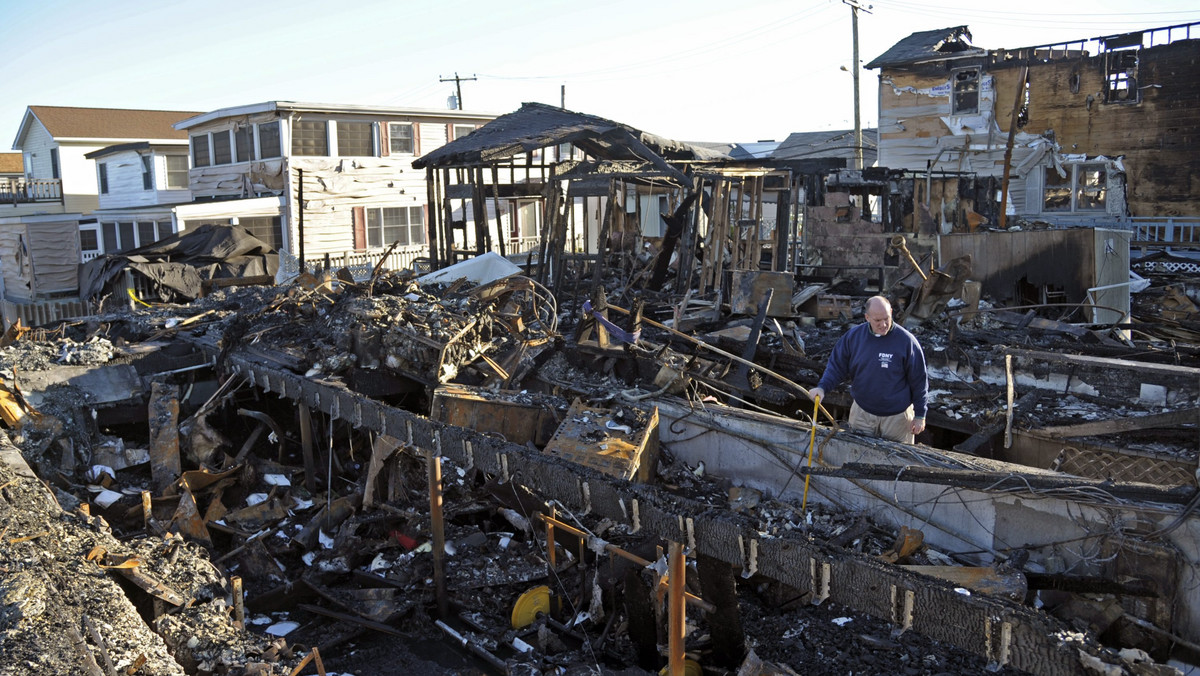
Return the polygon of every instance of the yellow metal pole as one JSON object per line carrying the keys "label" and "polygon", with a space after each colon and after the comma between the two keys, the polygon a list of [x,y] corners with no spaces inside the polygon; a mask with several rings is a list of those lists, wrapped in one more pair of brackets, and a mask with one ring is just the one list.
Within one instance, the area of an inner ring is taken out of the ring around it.
{"label": "yellow metal pole", "polygon": [[[818,413],[820,409],[820,396],[814,397],[814,410],[810,425],[811,429],[808,462],[809,469],[812,468],[813,455],[815,443],[816,422]],[[806,474],[802,502],[802,510],[806,510],[807,496],[809,486],[810,474]]]}

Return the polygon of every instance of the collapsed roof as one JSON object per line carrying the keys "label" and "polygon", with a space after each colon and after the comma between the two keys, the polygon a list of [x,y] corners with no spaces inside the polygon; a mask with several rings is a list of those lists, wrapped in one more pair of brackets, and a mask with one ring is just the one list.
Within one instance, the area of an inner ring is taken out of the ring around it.
{"label": "collapsed roof", "polygon": [[932,60],[942,60],[952,55],[962,57],[984,55],[988,51],[971,45],[971,34],[966,25],[955,27],[916,32],[898,42],[885,52],[867,64],[865,68],[869,69],[909,65]]}
{"label": "collapsed roof", "polygon": [[155,286],[193,300],[202,296],[204,280],[275,275],[279,262],[278,254],[268,245],[240,227],[207,224],[197,228],[124,253],[101,256],[79,267],[79,285],[81,298],[90,299],[100,296],[127,268],[149,279]]}
{"label": "collapsed roof", "polygon": [[728,155],[719,151],[650,134],[608,119],[538,103],[525,103],[517,111],[501,116],[466,136],[439,148],[413,161],[414,168],[463,166],[484,164],[540,149],[570,143],[596,158],[613,161],[628,160],[654,161],[661,159],[673,161],[730,159]]}

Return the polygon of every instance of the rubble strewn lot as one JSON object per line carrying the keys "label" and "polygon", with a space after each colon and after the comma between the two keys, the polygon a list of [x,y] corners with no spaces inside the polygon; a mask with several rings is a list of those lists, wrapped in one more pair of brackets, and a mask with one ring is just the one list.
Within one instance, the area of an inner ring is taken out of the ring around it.
{"label": "rubble strewn lot", "polygon": [[[518,276],[491,283],[418,285],[411,274],[386,273],[366,282],[310,277],[285,286],[225,289],[194,302],[100,315],[21,336],[0,351],[10,446],[36,473],[0,464],[0,674],[290,674],[329,673],[653,673],[665,665],[669,553],[666,543],[627,523],[549,503],[518,476],[505,477],[440,458],[437,512],[430,509],[431,454],[396,429],[382,435],[355,426],[351,412],[316,413],[228,368],[230,355],[248,356],[332,388],[350,389],[416,414],[433,417],[650,490],[748,520],[760,537],[791,537],[891,565],[954,568],[972,556],[927,545],[917,533],[875,523],[871,514],[782,499],[686,460],[658,435],[657,397],[670,397],[698,409],[745,398],[746,407],[803,420],[806,400],[796,392],[770,392],[771,371],[811,385],[849,317],[765,334],[749,377],[739,381],[721,355],[745,347],[727,334],[704,348],[675,332],[646,328],[637,346],[604,348],[540,285]],[[706,601],[714,585],[693,559],[685,586],[703,605],[689,605],[686,652],[709,673],[903,674],[1022,673],[989,659],[750,571],[728,569],[717,577],[731,597]],[[1191,348],[1152,335],[1116,346],[1008,324],[986,312],[967,323],[935,317],[916,329],[935,367],[937,430],[922,438],[929,453],[967,442],[978,430],[1005,422],[1006,392],[988,376],[1011,338],[1024,350],[1104,347],[1105,358],[1195,361]],[[1062,628],[1062,643],[1113,673],[1173,673],[1140,650],[1167,657],[1171,646],[1151,631],[1132,641],[1114,592],[1078,595],[1073,611],[1045,620]],[[1018,432],[1162,414],[1196,405],[1074,390],[1048,393],[1014,417]],[[1195,423],[1147,430],[1101,430],[1073,441],[1196,466]],[[106,374],[131,373],[140,390],[96,390],[83,371],[61,379],[35,376],[69,367]],[[1048,570],[1011,553],[984,576],[998,587]],[[1014,601],[1040,606],[1046,600],[1021,587]],[[730,656],[727,637],[743,633],[746,651]],[[993,436],[981,455],[1003,455]],[[546,546],[547,524],[554,526],[556,546]],[[694,335],[729,328],[715,322]]]}

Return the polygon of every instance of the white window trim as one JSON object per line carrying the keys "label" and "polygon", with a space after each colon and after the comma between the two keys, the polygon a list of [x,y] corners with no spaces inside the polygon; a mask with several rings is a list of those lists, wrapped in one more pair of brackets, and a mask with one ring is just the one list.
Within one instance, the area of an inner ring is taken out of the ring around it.
{"label": "white window trim", "polygon": [[[1047,214],[1097,214],[1106,213],[1108,208],[1109,182],[1111,167],[1103,162],[1086,161],[1062,165],[1065,171],[1066,169],[1070,198],[1070,208],[1062,210],[1046,210],[1046,191],[1050,187],[1044,177],[1050,172],[1058,172],[1053,166],[1048,166],[1043,169],[1042,186],[1041,212]],[[1078,206],[1079,178],[1079,169],[1100,168],[1105,172],[1105,183],[1104,188],[1105,200],[1103,208],[1090,208],[1082,209]]]}
{"label": "white window trim", "polygon": [[[164,172],[163,177],[165,190],[189,190],[190,184],[191,155],[167,154],[163,156],[163,168]],[[178,157],[183,158],[186,167],[183,171],[184,181],[182,186],[175,186],[171,185],[170,177],[172,172],[169,159],[167,159],[173,157]]]}
{"label": "white window trim", "polygon": [[[404,205],[369,207],[365,210],[364,232],[368,250],[373,251],[386,249],[391,246],[391,242],[382,241],[383,215],[382,210],[387,209],[406,209],[406,215],[409,221],[404,227],[409,228],[410,241],[399,247],[426,247],[428,236],[424,205],[419,204],[415,205]],[[370,245],[371,236],[370,213],[375,213],[379,223],[382,244],[377,246]],[[412,216],[413,210],[420,214],[421,222],[421,241],[415,243],[411,241]]]}

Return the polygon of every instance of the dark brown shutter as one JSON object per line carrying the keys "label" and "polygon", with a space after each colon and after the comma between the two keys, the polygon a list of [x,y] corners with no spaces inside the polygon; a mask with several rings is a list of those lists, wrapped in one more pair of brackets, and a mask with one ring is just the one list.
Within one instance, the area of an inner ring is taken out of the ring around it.
{"label": "dark brown shutter", "polygon": [[379,126],[380,130],[380,157],[388,157],[390,154],[389,122],[381,122]]}
{"label": "dark brown shutter", "polygon": [[365,207],[353,207],[352,212],[353,244],[355,251],[365,251],[367,247]]}
{"label": "dark brown shutter", "polygon": [[413,138],[413,153],[416,157],[421,155],[420,147],[420,122],[412,122]]}

